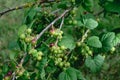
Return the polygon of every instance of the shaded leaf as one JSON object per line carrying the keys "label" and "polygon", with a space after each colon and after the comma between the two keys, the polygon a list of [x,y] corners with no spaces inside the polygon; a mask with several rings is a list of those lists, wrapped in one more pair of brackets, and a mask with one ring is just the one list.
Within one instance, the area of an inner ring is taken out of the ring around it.
{"label": "shaded leaf", "polygon": [[91,36],[93,37],[89,37],[87,43],[89,45],[93,47],[100,48],[102,47],[102,43],[100,42],[99,37],[95,36]]}

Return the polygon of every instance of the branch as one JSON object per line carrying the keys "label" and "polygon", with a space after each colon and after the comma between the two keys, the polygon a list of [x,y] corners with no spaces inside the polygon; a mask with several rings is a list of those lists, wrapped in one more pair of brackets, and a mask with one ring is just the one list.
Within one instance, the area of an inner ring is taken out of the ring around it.
{"label": "branch", "polygon": [[27,54],[27,52],[26,52],[20,62],[20,65],[22,65],[24,61]]}
{"label": "branch", "polygon": [[12,8],[8,9],[4,11],[0,12],[0,17],[5,14],[12,11],[17,10],[18,10],[30,7],[35,5],[36,4],[40,4],[45,3],[54,2],[54,0],[50,0],[46,1],[47,0],[41,0],[43,1],[40,0],[40,2],[28,3],[24,4],[24,5]]}
{"label": "branch", "polygon": [[[62,19],[59,29],[60,31],[64,23],[64,17],[62,17]],[[58,42],[58,41],[58,37],[55,43],[56,46]]]}
{"label": "branch", "polygon": [[85,38],[86,40],[87,35],[90,30],[88,29],[82,37],[80,42],[84,42]]}
{"label": "branch", "polygon": [[71,10],[69,9],[67,10],[66,10],[57,18],[52,22],[44,29],[41,31],[35,39],[37,41],[45,32],[46,31],[56,22],[60,19],[67,13]]}

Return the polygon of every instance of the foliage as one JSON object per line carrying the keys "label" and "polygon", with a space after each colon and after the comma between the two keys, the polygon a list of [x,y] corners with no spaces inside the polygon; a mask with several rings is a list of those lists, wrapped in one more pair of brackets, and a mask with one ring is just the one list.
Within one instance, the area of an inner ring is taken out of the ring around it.
{"label": "foliage", "polygon": [[[47,2],[47,1],[40,2],[36,1],[31,1],[31,3],[37,2],[39,2],[34,5],[26,4],[29,5],[29,9],[25,11],[24,22],[20,27],[18,31],[18,38],[17,42],[19,46],[16,50],[16,44],[11,44],[12,47],[14,47],[8,55],[8,60],[7,64],[3,65],[4,63],[1,62],[0,68],[0,78],[4,80],[38,80],[86,80],[86,79],[81,70],[81,67],[84,67],[90,71],[88,72],[95,73],[100,72],[103,64],[104,64],[105,56],[109,53],[113,53],[115,50],[115,46],[117,46],[120,42],[120,38],[118,33],[114,32],[112,28],[108,29],[106,25],[105,20],[110,20],[111,15],[114,16],[119,16],[119,13],[118,0],[95,0],[97,1],[91,0],[59,0],[53,1],[55,0]],[[95,5],[97,5],[99,9],[94,8]],[[108,23],[111,24],[112,26],[112,23]]]}

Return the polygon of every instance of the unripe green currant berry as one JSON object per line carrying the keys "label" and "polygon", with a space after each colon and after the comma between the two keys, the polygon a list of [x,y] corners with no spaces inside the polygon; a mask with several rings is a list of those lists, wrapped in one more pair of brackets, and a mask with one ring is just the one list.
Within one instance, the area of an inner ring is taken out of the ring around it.
{"label": "unripe green currant berry", "polygon": [[111,50],[111,52],[114,52],[115,51],[115,47],[112,47]]}
{"label": "unripe green currant berry", "polygon": [[51,51],[52,51],[56,50],[56,46],[52,46]]}
{"label": "unripe green currant berry", "polygon": [[63,62],[60,62],[59,65],[61,67],[63,67]]}
{"label": "unripe green currant berry", "polygon": [[62,58],[58,58],[58,62],[61,62],[62,60]]}
{"label": "unripe green currant berry", "polygon": [[53,35],[55,35],[55,30],[51,29],[53,30],[50,30],[50,34]]}
{"label": "unripe green currant berry", "polygon": [[20,37],[20,39],[25,39],[25,34],[21,34]]}
{"label": "unripe green currant berry", "polygon": [[59,52],[56,50],[54,50],[54,53],[57,54]]}
{"label": "unripe green currant berry", "polygon": [[75,60],[79,59],[75,56],[73,56],[73,59]]}
{"label": "unripe green currant berry", "polygon": [[62,50],[58,50],[59,55],[61,52],[62,54]]}
{"label": "unripe green currant berry", "polygon": [[85,46],[85,50],[88,51],[91,49],[87,46]]}
{"label": "unripe green currant berry", "polygon": [[32,32],[32,29],[28,28],[26,32],[29,34],[33,33]]}
{"label": "unripe green currant berry", "polygon": [[77,24],[77,20],[73,20],[73,25],[76,25]]}
{"label": "unripe green currant berry", "polygon": [[29,54],[33,54],[37,53],[37,50],[35,49],[31,49],[29,52]]}
{"label": "unripe green currant berry", "polygon": [[63,33],[63,31],[60,31],[61,36]]}
{"label": "unripe green currant berry", "polygon": [[82,48],[81,53],[84,53],[87,52],[83,49]]}
{"label": "unripe green currant berry", "polygon": [[69,58],[66,56],[64,56],[64,59],[67,60]]}
{"label": "unripe green currant berry", "polygon": [[45,10],[44,13],[46,16],[48,14]]}
{"label": "unripe green currant berry", "polygon": [[44,54],[40,51],[36,54],[38,54],[38,56],[42,56]]}
{"label": "unripe green currant berry", "polygon": [[92,51],[90,49],[88,52],[89,55],[92,55]]}
{"label": "unripe green currant berry", "polygon": [[39,61],[43,58],[40,56],[38,56],[37,59]]}
{"label": "unripe green currant berry", "polygon": [[59,38],[57,39],[62,39],[62,35],[61,35],[57,37]]}
{"label": "unripe green currant berry", "polygon": [[66,48],[66,47],[62,45],[63,46],[60,46],[61,51],[62,50],[65,50]]}
{"label": "unripe green currant berry", "polygon": [[65,65],[65,67],[70,67],[70,63],[68,62],[66,62]]}
{"label": "unripe green currant berry", "polygon": [[58,46],[57,45],[56,50],[60,50],[60,47]]}
{"label": "unripe green currant berry", "polygon": [[72,3],[75,3],[75,0],[71,0]]}
{"label": "unripe green currant berry", "polygon": [[71,24],[72,24],[72,20],[69,20],[68,23]]}
{"label": "unripe green currant berry", "polygon": [[25,40],[26,43],[28,43],[32,40],[30,38],[26,37]]}
{"label": "unripe green currant berry", "polygon": [[65,71],[67,68],[64,67],[63,70]]}
{"label": "unripe green currant berry", "polygon": [[10,78],[11,77],[7,76],[2,80],[10,80]]}
{"label": "unripe green currant berry", "polygon": [[18,76],[22,76],[25,70],[23,69],[22,69],[18,71]]}
{"label": "unripe green currant berry", "polygon": [[79,48],[81,46],[81,42],[77,42],[76,44]]}
{"label": "unripe green currant berry", "polygon": [[103,55],[104,60],[106,56],[107,55]]}

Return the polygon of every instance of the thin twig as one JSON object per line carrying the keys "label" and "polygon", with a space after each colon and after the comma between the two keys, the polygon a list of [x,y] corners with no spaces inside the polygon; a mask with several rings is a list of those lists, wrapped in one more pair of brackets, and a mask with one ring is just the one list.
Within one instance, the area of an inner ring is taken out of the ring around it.
{"label": "thin twig", "polygon": [[[62,17],[62,19],[59,29],[60,31],[64,23],[64,17]],[[55,43],[56,46],[58,42],[58,41],[58,37]]]}
{"label": "thin twig", "polygon": [[88,30],[90,29],[86,30],[85,34],[83,35],[80,42],[84,42],[85,38],[86,40],[87,35],[90,30]]}
{"label": "thin twig", "polygon": [[[25,58],[27,54],[26,52],[21,60],[19,65],[20,65],[21,67],[24,62]],[[12,80],[15,80],[16,74],[16,72],[14,70]]]}
{"label": "thin twig", "polygon": [[12,80],[15,80],[16,75],[14,71],[13,75]]}
{"label": "thin twig", "polygon": [[20,65],[22,65],[24,61],[26,56],[27,56],[27,52],[25,52],[23,57],[20,62]]}
{"label": "thin twig", "polygon": [[46,31],[56,22],[60,19],[67,13],[71,10],[69,9],[67,10],[66,10],[57,18],[52,22],[45,28],[41,31],[35,39],[37,41],[45,32]]}
{"label": "thin twig", "polygon": [[17,10],[18,10],[30,7],[35,5],[36,4],[40,4],[45,3],[54,2],[54,0],[49,0],[45,1],[47,0],[41,0],[43,1],[40,0],[40,2],[28,3],[24,4],[24,5],[12,8],[10,8],[4,11],[0,12],[0,17],[5,14],[12,11]]}
{"label": "thin twig", "polygon": [[64,18],[63,16],[60,26],[59,30],[60,28],[60,31],[64,23]]}

